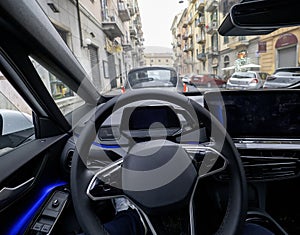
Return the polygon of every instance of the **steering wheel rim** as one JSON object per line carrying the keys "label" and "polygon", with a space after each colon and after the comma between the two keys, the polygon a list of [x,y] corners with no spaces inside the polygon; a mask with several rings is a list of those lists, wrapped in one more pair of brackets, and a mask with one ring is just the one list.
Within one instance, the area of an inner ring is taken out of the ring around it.
{"label": "steering wheel rim", "polygon": [[76,149],[73,156],[71,170],[71,191],[75,212],[78,220],[85,234],[106,234],[101,222],[94,212],[92,202],[85,192],[94,174],[95,173],[87,169],[85,163],[88,155],[89,149],[96,136],[97,131],[108,116],[112,114],[116,105],[120,107],[129,103],[144,100],[157,100],[169,102],[184,107],[192,107],[197,116],[198,120],[203,121],[205,127],[212,131],[213,128],[217,133],[217,137],[224,137],[224,143],[215,142],[223,146],[215,146],[220,149],[220,152],[224,153],[229,162],[228,166],[232,175],[230,182],[228,203],[225,215],[221,224],[216,234],[230,235],[231,234],[239,234],[242,228],[246,216],[247,200],[246,178],[242,164],[238,153],[233,142],[223,126],[209,112],[196,102],[176,93],[154,90],[138,91],[127,93],[119,97],[115,97],[96,109],[93,117],[84,127],[76,144]]}

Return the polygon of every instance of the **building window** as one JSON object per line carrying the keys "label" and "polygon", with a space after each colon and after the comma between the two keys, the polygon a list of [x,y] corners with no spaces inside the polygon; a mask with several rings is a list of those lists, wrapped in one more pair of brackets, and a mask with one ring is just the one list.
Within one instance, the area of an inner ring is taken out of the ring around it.
{"label": "building window", "polygon": [[54,25],[55,28],[63,40],[70,49],[70,44],[69,46],[70,39],[69,34],[70,32],[62,28],[57,26],[58,25]]}
{"label": "building window", "polygon": [[223,39],[224,41],[223,42],[224,44],[228,44],[229,42],[229,37],[228,36],[224,36]]}
{"label": "building window", "polygon": [[246,36],[239,36],[238,40],[239,38],[239,41],[243,41],[246,40]]}
{"label": "building window", "polygon": [[158,61],[159,62],[161,62],[160,58]]}
{"label": "building window", "polygon": [[217,51],[218,49],[218,36],[215,32],[215,35],[214,33],[211,39],[212,47],[212,49],[213,51]]}
{"label": "building window", "polygon": [[215,11],[211,14],[211,21],[217,22],[218,20],[218,11],[217,10]]}
{"label": "building window", "polygon": [[155,60],[151,59],[151,63],[155,62],[153,61]]}
{"label": "building window", "polygon": [[228,55],[227,54],[224,58],[224,68],[228,67],[230,62],[229,60],[230,60]]}
{"label": "building window", "polygon": [[166,61],[167,62],[169,62],[167,58]]}

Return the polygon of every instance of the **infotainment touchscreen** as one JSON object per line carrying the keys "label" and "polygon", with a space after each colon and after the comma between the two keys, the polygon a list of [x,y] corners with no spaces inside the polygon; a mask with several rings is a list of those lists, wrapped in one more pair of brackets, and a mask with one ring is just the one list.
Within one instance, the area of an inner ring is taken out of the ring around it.
{"label": "infotainment touchscreen", "polygon": [[299,92],[294,90],[267,90],[259,90],[257,91],[226,91],[219,93],[211,92],[204,95],[205,102],[205,106],[226,128],[232,138],[258,137],[265,138],[300,138],[300,99]]}

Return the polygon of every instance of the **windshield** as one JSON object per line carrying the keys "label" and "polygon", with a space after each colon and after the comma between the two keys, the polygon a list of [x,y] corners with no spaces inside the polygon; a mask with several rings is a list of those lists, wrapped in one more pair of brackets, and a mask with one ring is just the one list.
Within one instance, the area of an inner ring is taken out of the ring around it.
{"label": "windshield", "polygon": [[[103,0],[99,1],[79,1],[80,19],[62,9],[55,12],[51,11],[48,5],[38,1],[62,38],[86,71],[97,92],[105,96],[113,96],[122,94],[123,90],[130,90],[148,88],[163,88],[186,87],[181,89],[172,89],[176,91],[202,94],[206,91],[234,89],[239,90],[251,89],[260,90],[269,88],[276,89],[286,87],[296,89],[299,83],[297,73],[299,63],[299,27],[282,28],[266,35],[251,35],[223,36],[219,34],[218,29],[233,5],[241,1],[235,0],[188,0],[182,1],[166,0],[162,1],[154,0]],[[65,110],[61,109],[64,114],[77,107],[78,101],[77,91],[72,91],[60,82],[58,78],[51,75],[42,77],[55,101],[60,104],[69,99],[73,108]],[[278,76],[282,74],[285,79],[275,79],[268,75],[276,72]],[[242,83],[242,79],[253,79],[258,79],[248,83]],[[66,8],[76,10],[76,6],[69,4]],[[172,68],[170,69],[148,69],[152,67]],[[231,79],[240,79],[240,82],[235,82]],[[289,70],[280,70],[287,67]],[[200,76],[204,74],[209,76]]]}

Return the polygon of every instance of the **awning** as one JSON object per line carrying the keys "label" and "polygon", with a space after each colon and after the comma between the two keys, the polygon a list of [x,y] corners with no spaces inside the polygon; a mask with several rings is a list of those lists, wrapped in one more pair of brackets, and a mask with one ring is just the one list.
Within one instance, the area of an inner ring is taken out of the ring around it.
{"label": "awning", "polygon": [[241,68],[259,68],[262,66],[255,64],[247,64],[240,67]]}
{"label": "awning", "polygon": [[231,67],[227,67],[220,69],[224,71],[227,70],[231,70],[235,69],[235,66],[229,66]]}

